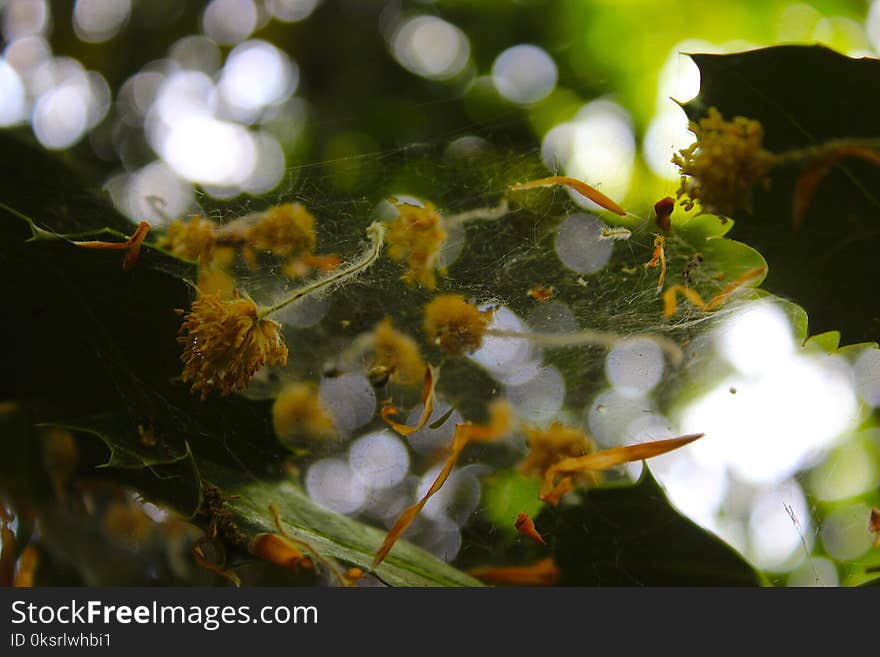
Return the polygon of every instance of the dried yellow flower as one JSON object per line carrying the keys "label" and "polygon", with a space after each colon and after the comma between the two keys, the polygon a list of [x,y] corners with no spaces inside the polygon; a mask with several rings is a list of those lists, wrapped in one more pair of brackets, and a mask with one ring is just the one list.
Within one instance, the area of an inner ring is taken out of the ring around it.
{"label": "dried yellow flower", "polygon": [[187,259],[197,261],[210,255],[218,236],[218,227],[213,221],[194,215],[189,221],[176,220],[171,223],[165,233],[157,242],[158,246],[167,249],[175,255]]}
{"label": "dried yellow flower", "polygon": [[672,161],[681,169],[681,185],[677,193],[679,198],[686,197],[681,204],[689,211],[698,200],[704,212],[730,217],[739,209],[751,210],[752,190],[756,184],[766,182],[768,172],[776,162],[776,157],[763,148],[763,128],[760,122],[737,116],[731,121],[726,121],[715,107],[709,109],[708,115],[697,123],[691,123],[690,130],[695,133],[697,139],[692,145],[674,155]]}
{"label": "dried yellow flower", "polygon": [[373,350],[375,355],[373,367],[379,367],[388,368],[393,379],[403,385],[417,385],[422,383],[425,371],[425,364],[421,356],[418,344],[413,338],[395,329],[390,318],[386,318],[377,325],[374,333]]}
{"label": "dried yellow flower", "polygon": [[424,329],[429,341],[441,347],[451,355],[458,355],[478,349],[481,344],[492,315],[491,311],[481,311],[475,306],[468,303],[461,295],[440,295],[433,300],[424,308]]}
{"label": "dried yellow flower", "polygon": [[247,245],[253,249],[268,251],[277,256],[284,257],[303,252],[309,253],[316,247],[315,217],[300,203],[289,203],[269,208],[261,214],[259,220],[247,229],[245,238]]}
{"label": "dried yellow flower", "polygon": [[258,369],[267,364],[286,365],[288,350],[281,334],[281,325],[271,320],[261,318],[253,301],[235,296],[227,300],[219,295],[209,294],[197,298],[182,324],[178,341],[185,346],[181,359],[184,364],[182,378],[184,382],[192,381],[192,391],[200,393],[203,400],[209,392],[216,390],[225,396],[246,387]]}
{"label": "dried yellow flower", "polygon": [[398,211],[398,216],[388,224],[388,256],[397,263],[406,260],[407,271],[401,279],[410,284],[418,284],[432,290],[436,287],[436,278],[434,272],[441,247],[446,240],[447,234],[443,228],[440,215],[433,204],[426,202],[423,207],[395,201],[394,204]]}
{"label": "dried yellow flower", "polygon": [[[588,437],[582,428],[565,425],[555,421],[549,428],[545,429],[528,428],[524,429],[530,449],[529,453],[519,465],[520,472],[527,476],[531,476],[543,478],[550,467],[565,458],[582,456],[592,453],[596,448],[594,441]],[[588,483],[593,483],[595,474],[588,472]]]}
{"label": "dried yellow flower", "polygon": [[283,441],[293,443],[303,441],[309,442],[334,438],[337,433],[331,418],[321,403],[316,388],[306,383],[298,382],[286,386],[277,397],[272,408],[273,425],[277,436]]}

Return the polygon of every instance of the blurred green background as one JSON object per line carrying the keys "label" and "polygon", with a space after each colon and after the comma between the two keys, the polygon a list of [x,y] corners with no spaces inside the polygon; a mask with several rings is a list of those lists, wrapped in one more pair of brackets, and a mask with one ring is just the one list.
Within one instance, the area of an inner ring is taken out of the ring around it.
{"label": "blurred green background", "polygon": [[193,206],[192,182],[216,198],[264,194],[289,181],[284,170],[313,164],[342,191],[368,189],[371,168],[349,158],[386,152],[415,142],[437,144],[472,134],[521,153],[540,149],[546,164],[599,185],[616,198],[637,208],[675,190],[675,171],[668,161],[673,150],[690,142],[684,117],[670,97],[684,102],[699,91],[699,73],[684,52],[726,52],[779,43],[823,43],[851,56],[872,56],[880,46],[880,5],[862,0],[841,0],[806,3],[749,1],[744,2],[560,1],[555,0],[411,2],[288,0],[217,0],[210,2],[111,0],[54,1],[6,0],[2,5],[4,50],[0,65],[0,126],[32,126],[37,139],[49,149],[69,150],[79,166],[91,166],[125,214],[161,222],[150,196],[162,197],[166,215],[178,216]]}

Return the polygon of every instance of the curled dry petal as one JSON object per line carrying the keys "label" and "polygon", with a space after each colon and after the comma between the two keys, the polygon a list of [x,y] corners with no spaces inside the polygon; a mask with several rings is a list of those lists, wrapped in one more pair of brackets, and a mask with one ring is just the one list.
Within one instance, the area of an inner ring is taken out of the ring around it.
{"label": "curled dry petal", "polygon": [[556,489],[562,484],[556,480],[562,474],[564,483],[566,476],[587,471],[601,471],[629,462],[638,461],[660,455],[679,448],[700,438],[705,434],[690,434],[677,438],[655,441],[629,446],[612,448],[582,456],[565,458],[550,466],[546,471],[540,494],[542,500],[555,503],[561,495],[556,495]]}
{"label": "curled dry petal", "polygon": [[381,411],[382,418],[400,435],[407,436],[420,430],[426,425],[432,414],[434,409],[435,388],[437,379],[436,372],[431,365],[426,365],[422,395],[423,409],[419,421],[415,426],[411,426],[394,421],[391,417],[397,414],[397,408],[390,404],[384,405]]}
{"label": "curled dry petal", "polygon": [[597,204],[621,216],[627,216],[627,211],[614,201],[597,189],[578,179],[562,176],[553,176],[545,178],[517,184],[510,187],[511,191],[525,190],[534,188],[560,185],[567,186]]}

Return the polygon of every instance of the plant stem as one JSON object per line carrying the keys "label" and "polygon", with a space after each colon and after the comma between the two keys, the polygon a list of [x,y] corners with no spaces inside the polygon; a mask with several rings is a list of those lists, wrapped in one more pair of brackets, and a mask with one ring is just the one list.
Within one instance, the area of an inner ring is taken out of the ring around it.
{"label": "plant stem", "polygon": [[509,211],[509,204],[507,198],[502,198],[496,207],[478,208],[452,215],[447,216],[443,218],[443,225],[448,228],[454,226],[476,219],[485,219],[494,220],[504,217]]}
{"label": "plant stem", "polygon": [[367,228],[367,234],[371,241],[371,245],[365,251],[352,261],[322,278],[316,280],[296,290],[289,296],[272,306],[262,309],[257,318],[262,319],[294,302],[319,290],[330,286],[339,285],[370,267],[378,258],[384,244],[385,226],[379,222],[375,222]]}

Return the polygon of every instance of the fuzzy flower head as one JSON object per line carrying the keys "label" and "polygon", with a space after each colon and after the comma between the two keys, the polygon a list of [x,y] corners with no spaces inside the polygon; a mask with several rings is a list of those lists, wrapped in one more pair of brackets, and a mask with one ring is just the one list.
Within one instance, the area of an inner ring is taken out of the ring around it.
{"label": "fuzzy flower head", "polygon": [[166,249],[175,255],[190,260],[197,261],[203,258],[210,258],[218,235],[218,227],[213,221],[194,215],[189,221],[174,220],[168,227],[165,233],[158,241],[158,246]]}
{"label": "fuzzy flower head", "polygon": [[492,316],[491,311],[481,311],[475,306],[469,303],[461,295],[440,295],[433,300],[424,308],[424,329],[429,341],[435,344],[454,356],[473,351],[480,347]]}
{"label": "fuzzy flower head", "polygon": [[184,382],[192,382],[192,391],[200,393],[202,399],[206,398],[208,393],[215,390],[225,396],[236,390],[244,389],[258,370],[264,365],[286,365],[288,350],[281,334],[281,326],[277,322],[259,317],[256,305],[251,300],[238,297],[227,298],[214,294],[199,296],[184,319],[177,340],[185,347],[181,359],[184,365],[182,376]]}
{"label": "fuzzy flower head", "polygon": [[681,169],[681,185],[677,193],[679,198],[686,196],[681,205],[690,211],[698,200],[704,212],[730,217],[739,209],[751,210],[752,190],[757,183],[767,183],[767,175],[775,162],[774,155],[763,148],[764,131],[760,122],[737,116],[731,121],[726,121],[717,109],[713,107],[708,110],[708,115],[697,123],[691,123],[690,130],[695,133],[697,140],[690,146],[673,156],[672,162]]}
{"label": "fuzzy flower head", "polygon": [[261,214],[259,220],[247,230],[246,239],[247,245],[256,250],[268,251],[278,257],[287,257],[296,253],[311,253],[316,246],[315,217],[300,203],[289,203],[269,208]]}
{"label": "fuzzy flower head", "polygon": [[422,385],[425,373],[425,364],[421,356],[418,343],[411,337],[395,329],[390,318],[386,318],[375,328],[373,349],[375,356],[374,366],[387,367],[392,373],[392,377],[399,383],[403,385]]}
{"label": "fuzzy flower head", "polygon": [[435,270],[440,250],[448,236],[442,226],[441,218],[434,205],[426,202],[423,207],[397,201],[392,203],[398,210],[398,216],[388,224],[388,257],[397,262],[406,261],[407,270],[402,278],[406,283],[420,285],[431,290],[436,288]]}

